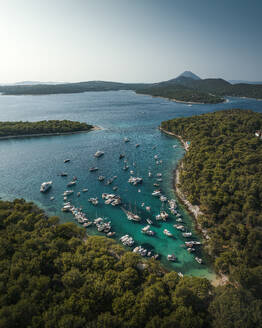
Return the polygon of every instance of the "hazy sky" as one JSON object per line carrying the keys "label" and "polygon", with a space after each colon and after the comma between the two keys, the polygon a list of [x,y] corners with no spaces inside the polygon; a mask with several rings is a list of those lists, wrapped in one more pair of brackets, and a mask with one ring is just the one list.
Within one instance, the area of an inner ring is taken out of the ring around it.
{"label": "hazy sky", "polygon": [[0,0],[0,83],[29,80],[48,81],[72,81],[105,80],[129,82],[151,82],[165,80],[175,77],[184,70],[190,70],[204,78],[209,77],[220,77],[228,79],[262,80],[262,0],[116,0]]}

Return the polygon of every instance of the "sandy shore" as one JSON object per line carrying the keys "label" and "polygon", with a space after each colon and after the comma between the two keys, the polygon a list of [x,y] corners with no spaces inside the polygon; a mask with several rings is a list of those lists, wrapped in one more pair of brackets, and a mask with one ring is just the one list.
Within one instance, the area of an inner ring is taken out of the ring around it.
{"label": "sandy shore", "polygon": [[[200,216],[205,214],[200,210],[199,206],[191,204],[182,191],[179,186],[180,186],[180,175],[183,169],[183,165],[182,160],[178,165],[174,171],[174,189],[176,194],[179,199],[186,207],[188,211],[192,214],[194,218],[196,223],[196,227],[202,234],[205,240],[207,241],[211,238],[208,235],[207,230],[203,229],[200,224],[198,219],[199,217]],[[227,284],[229,280],[228,276],[227,276],[223,274],[219,274],[221,275],[216,275],[211,281],[212,285],[216,287],[217,286],[221,286]],[[181,143],[186,151],[190,150],[189,149],[189,145],[186,142],[181,136],[165,130],[160,127],[160,130],[164,133],[175,137],[180,140]]]}
{"label": "sandy shore", "polygon": [[74,134],[87,133],[92,131],[101,130],[102,128],[98,126],[93,126],[90,130],[76,131],[71,132],[55,133],[50,133],[34,134],[18,135],[10,136],[6,136],[0,137],[0,140],[11,139],[23,138],[34,137],[52,136],[73,135],[71,134]]}

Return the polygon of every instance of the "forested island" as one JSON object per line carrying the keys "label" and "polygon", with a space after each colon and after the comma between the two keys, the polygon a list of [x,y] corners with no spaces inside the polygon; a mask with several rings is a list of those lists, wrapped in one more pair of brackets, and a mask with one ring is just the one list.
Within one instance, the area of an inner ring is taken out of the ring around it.
{"label": "forested island", "polygon": [[0,200],[0,327],[10,328],[37,327],[58,327],[79,328],[86,327],[103,328],[107,327],[118,328],[154,327],[165,328],[173,327],[182,328],[232,328],[259,327],[261,320],[261,300],[254,298],[262,294],[257,289],[251,288],[247,289],[244,283],[251,284],[250,275],[244,275],[238,285],[232,283],[215,289],[207,279],[192,277],[179,277],[176,272],[165,272],[158,262],[152,259],[146,260],[134,253],[124,251],[122,247],[114,241],[103,237],[87,237],[85,230],[72,223],[58,224],[58,217],[47,217],[43,211],[31,203],[16,199],[12,202]]}
{"label": "forested island", "polygon": [[65,120],[43,120],[45,121],[29,122],[16,121],[4,122],[0,122],[0,138],[21,137],[32,136],[51,135],[66,134],[80,132],[87,132],[95,128],[94,126],[88,124],[75,121]]}
{"label": "forested island", "polygon": [[191,143],[179,167],[180,185],[178,186],[191,204],[199,206],[203,214],[197,217],[197,222],[208,235],[205,248],[213,261],[216,272],[229,275],[230,280],[237,286],[251,291],[261,307],[262,285],[262,141],[260,137],[256,136],[254,132],[262,130],[262,114],[254,112],[250,110],[232,109],[186,118],[180,118],[162,122],[161,128],[180,137],[186,142]]}
{"label": "forested island", "polygon": [[173,100],[192,103],[219,103],[225,101],[224,97],[228,96],[243,97],[262,99],[262,84],[254,84],[242,83],[232,84],[220,78],[202,79],[191,72],[187,71],[177,77],[166,81],[155,83],[127,83],[104,81],[93,81],[73,83],[55,84],[12,85],[4,85],[0,86],[0,92],[4,95],[42,95],[53,94],[76,93],[95,91],[107,91],[128,90],[132,90],[137,93],[163,97]]}

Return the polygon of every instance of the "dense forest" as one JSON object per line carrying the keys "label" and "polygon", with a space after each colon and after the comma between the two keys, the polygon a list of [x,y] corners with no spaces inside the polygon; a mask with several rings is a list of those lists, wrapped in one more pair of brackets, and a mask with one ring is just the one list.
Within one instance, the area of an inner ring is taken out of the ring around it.
{"label": "dense forest", "polygon": [[143,259],[135,253],[127,252],[118,244],[112,240],[102,237],[87,237],[84,229],[77,227],[74,223],[58,224],[59,218],[49,217],[32,203],[28,203],[23,200],[15,200],[11,202],[0,200],[0,327],[9,328],[37,327],[60,328],[104,327],[121,328],[129,327],[164,328],[210,328],[242,328],[261,327],[262,317],[261,309],[262,302],[254,297],[258,291],[253,289],[248,290],[232,284],[217,288],[212,287],[208,279],[189,277],[180,278],[176,272],[165,272],[157,261]]}
{"label": "dense forest", "polygon": [[17,136],[24,135],[45,134],[62,133],[66,133],[80,131],[89,131],[93,126],[85,123],[81,123],[76,121],[64,120],[44,120],[46,121],[28,122],[17,121],[11,122],[0,122],[0,137]]}
{"label": "dense forest", "polygon": [[257,295],[262,295],[262,139],[254,135],[255,131],[262,129],[262,114],[253,112],[249,110],[232,109],[186,118],[173,119],[162,123],[162,128],[181,136],[185,140],[190,141],[189,150],[182,161],[183,168],[181,172],[181,187],[190,202],[195,205],[199,205],[204,215],[198,219],[203,229],[207,229],[210,239],[206,247],[214,262],[216,271],[229,274],[231,278],[250,290],[254,290]]}

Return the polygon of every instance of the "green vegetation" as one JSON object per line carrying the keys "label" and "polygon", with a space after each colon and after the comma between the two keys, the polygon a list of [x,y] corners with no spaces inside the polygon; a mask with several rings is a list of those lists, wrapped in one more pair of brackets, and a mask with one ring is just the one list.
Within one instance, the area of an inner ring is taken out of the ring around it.
{"label": "green vegetation", "polygon": [[214,289],[206,279],[190,277],[180,278],[175,272],[165,273],[156,260],[144,260],[136,254],[124,251],[122,247],[112,240],[102,237],[87,237],[84,229],[77,227],[74,223],[58,224],[58,217],[48,217],[32,203],[27,203],[23,200],[15,200],[11,202],[0,201],[0,327],[11,328],[35,327],[62,328],[102,327],[123,328],[150,327],[167,328],[171,327],[182,328],[245,328],[258,327],[261,322],[261,301],[256,300],[250,291],[230,285]]}
{"label": "green vegetation", "polygon": [[162,84],[148,88],[137,90],[137,93],[146,94],[148,94],[154,96],[159,96],[170,99],[174,99],[180,101],[188,102],[203,103],[219,103],[224,101],[224,99],[207,93],[198,91],[184,87],[184,86],[176,84],[174,85],[160,85]]}
{"label": "green vegetation", "polygon": [[0,122],[0,137],[17,136],[29,135],[42,134],[67,133],[79,131],[89,131],[93,126],[85,123],[81,123],[76,121],[64,120],[47,120],[49,121],[27,122]]}
{"label": "green vegetation", "polygon": [[255,136],[255,131],[262,128],[262,114],[246,110],[232,109],[186,118],[181,118],[168,121],[162,123],[162,128],[181,136],[185,140],[190,141],[190,147],[183,160],[183,169],[181,173],[181,188],[191,203],[199,206],[205,215],[199,219],[201,226],[207,230],[210,237],[207,248],[214,261],[216,270],[223,273],[229,274],[243,286],[251,290],[262,292],[262,140]]}
{"label": "green vegetation", "polygon": [[[54,84],[19,85],[4,86],[0,86],[0,92],[6,95],[37,95],[50,94],[73,93],[79,93],[91,91],[105,91],[128,90],[133,90],[138,93],[164,97],[170,99],[176,99],[180,101],[204,103],[219,103],[224,101],[223,96],[232,96],[256,98],[262,99],[262,85],[242,83],[236,84],[232,84],[222,79],[200,79],[190,72],[185,72],[180,76],[171,80],[158,83],[126,83],[99,81],[93,81],[76,83]],[[190,73],[189,75],[184,73]]]}

